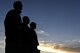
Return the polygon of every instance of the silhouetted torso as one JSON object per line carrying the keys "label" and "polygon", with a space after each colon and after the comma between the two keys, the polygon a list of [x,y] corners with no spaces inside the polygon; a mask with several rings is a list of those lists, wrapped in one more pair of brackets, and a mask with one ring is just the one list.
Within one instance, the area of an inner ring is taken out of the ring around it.
{"label": "silhouetted torso", "polygon": [[18,40],[19,42],[19,35],[21,34],[19,34],[21,23],[21,18],[19,13],[15,10],[11,10],[7,13],[4,23],[5,27],[5,31],[6,41],[6,46],[5,50],[6,48],[6,53],[10,53],[17,52],[16,50],[17,48],[18,43],[19,44]]}
{"label": "silhouetted torso", "polygon": [[35,29],[36,29],[36,23],[35,22],[31,22],[30,25],[30,37],[31,35],[30,40],[31,38],[30,43],[32,52],[30,53],[40,53],[40,50],[37,49],[38,44],[39,46],[38,39]]}
{"label": "silhouetted torso", "polygon": [[[12,34],[14,33],[14,35],[17,31],[18,33],[19,28],[21,24],[21,19],[20,15],[15,11],[17,10],[10,10],[7,14],[4,22],[5,26],[6,37],[9,37],[8,35],[6,34]],[[14,36],[11,35],[10,37],[13,37],[17,38],[15,36],[15,34]],[[11,33],[10,33],[10,32],[11,32]]]}
{"label": "silhouetted torso", "polygon": [[32,47],[37,47],[39,45],[37,37],[37,35],[34,29],[30,28],[30,30],[31,42]]}
{"label": "silhouetted torso", "polygon": [[22,35],[21,39],[22,37],[21,41],[22,39],[21,44],[23,45],[21,45],[23,49],[22,50],[23,53],[29,53],[30,51],[29,52],[30,45],[29,47],[30,43],[29,44],[30,40],[29,41],[30,35],[29,36],[30,33],[30,28],[26,25],[22,24]]}

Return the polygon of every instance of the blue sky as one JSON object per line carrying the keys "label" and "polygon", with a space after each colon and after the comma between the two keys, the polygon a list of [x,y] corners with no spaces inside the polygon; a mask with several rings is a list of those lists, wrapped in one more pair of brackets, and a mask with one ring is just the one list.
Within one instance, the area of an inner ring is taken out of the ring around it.
{"label": "blue sky", "polygon": [[[37,23],[37,27],[36,30],[38,38],[40,42],[46,42],[56,43],[60,43],[60,44],[64,43],[68,45],[72,46],[72,49],[75,45],[75,52],[77,47],[79,48],[80,46],[80,1],[78,0],[22,0],[23,5],[23,9],[22,12],[21,17],[25,16],[29,16],[30,20],[31,18],[31,22],[33,21]],[[4,30],[5,32],[4,27],[4,21],[6,13],[11,9],[12,9],[13,2],[16,0],[0,0],[0,49],[1,47],[2,41],[3,43],[5,39]],[[44,43],[42,44],[46,46],[46,44],[44,44]],[[53,47],[52,45],[49,46]],[[59,47],[57,48],[61,49]],[[57,45],[59,46],[61,45]],[[78,52],[80,53],[80,51]],[[47,44],[49,45],[48,43]]]}
{"label": "blue sky", "polygon": [[[80,37],[80,27],[79,29],[80,25],[80,14],[79,16],[80,12],[80,1],[79,0],[75,1],[77,0],[49,0],[51,1],[47,0],[37,0],[33,1],[29,0],[31,1],[27,0],[29,1],[26,0],[23,5],[24,5],[23,15],[28,15],[32,21],[35,21],[38,25],[37,29],[40,30],[42,30],[48,33],[49,33],[49,37],[48,35],[46,39],[48,40],[52,40],[54,43],[54,41],[57,42],[63,42],[68,40],[79,39]],[[44,38],[47,36],[43,37]]]}
{"label": "blue sky", "polygon": [[[22,17],[26,15],[30,17],[29,18],[32,20],[30,21],[35,21],[37,23],[37,27],[36,31],[40,32],[43,31],[41,35],[39,32],[38,37],[40,39],[42,39],[46,41],[47,39],[47,41],[58,42],[63,42],[71,40],[79,39],[80,37],[80,1],[78,0],[22,0],[23,4],[23,8],[21,16],[22,16]],[[6,13],[11,9],[12,9],[13,2],[16,0],[0,0],[0,31],[3,35],[4,30],[4,26],[3,25]],[[2,36],[1,34],[0,36]]]}

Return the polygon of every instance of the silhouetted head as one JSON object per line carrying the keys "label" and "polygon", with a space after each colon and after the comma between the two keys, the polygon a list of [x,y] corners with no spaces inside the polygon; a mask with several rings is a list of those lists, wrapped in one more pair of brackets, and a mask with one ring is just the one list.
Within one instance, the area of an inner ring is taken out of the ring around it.
{"label": "silhouetted head", "polygon": [[31,22],[30,25],[31,29],[36,29],[36,23],[35,22]]}
{"label": "silhouetted head", "polygon": [[20,1],[15,1],[13,5],[14,9],[18,10],[22,10],[22,2]]}
{"label": "silhouetted head", "polygon": [[23,19],[23,24],[25,25],[29,24],[30,20],[28,16],[24,16]]}

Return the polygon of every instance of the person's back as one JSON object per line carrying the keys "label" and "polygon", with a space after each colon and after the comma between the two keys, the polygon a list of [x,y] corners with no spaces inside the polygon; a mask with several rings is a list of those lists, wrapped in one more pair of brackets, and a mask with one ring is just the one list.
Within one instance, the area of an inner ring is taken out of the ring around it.
{"label": "person's back", "polygon": [[21,24],[21,17],[20,16],[22,8],[22,2],[21,1],[18,1],[14,2],[14,6],[13,4],[14,9],[10,10],[6,15],[6,17],[4,21],[5,33],[6,38],[6,42],[5,53],[15,53],[16,52],[17,53],[16,49],[17,50],[18,50],[17,45],[18,47],[19,42],[18,44],[19,36],[19,32]]}
{"label": "person's back", "polygon": [[30,25],[30,32],[31,40],[31,44],[30,44],[32,48],[32,52],[33,51],[32,53],[38,53],[41,51],[37,49],[38,44],[39,46],[37,35],[35,30],[36,28],[36,23],[35,22],[31,22]]}
{"label": "person's back", "polygon": [[[21,2],[22,1],[18,1],[14,2],[14,9],[13,9],[8,12],[4,21],[5,28],[5,32],[7,34],[5,34],[7,38],[8,36],[6,35],[11,33],[9,32],[13,33],[11,32],[17,32],[18,27],[21,25],[21,17],[20,16],[21,10],[18,9],[18,5],[22,6],[20,5],[22,5]],[[18,3],[20,4],[15,4]],[[17,5],[17,6],[16,7],[16,5]],[[11,36],[12,38],[12,35]]]}
{"label": "person's back", "polygon": [[[11,33],[11,34],[15,32],[17,32],[18,27],[21,25],[21,20],[20,15],[15,12],[15,10],[12,10],[8,12],[6,16],[5,23],[4,21],[5,27],[6,37],[9,37],[9,36],[6,35],[9,34]],[[13,37],[12,34],[10,37]],[[9,33],[8,34],[8,32],[9,32]]]}
{"label": "person's back", "polygon": [[23,19],[22,27],[22,31],[21,42],[22,46],[21,44],[22,50],[22,52],[25,53],[29,53],[30,52],[29,49],[30,45],[29,47],[29,31],[30,29],[28,25],[30,21],[31,20],[27,17],[29,16],[24,16]]}
{"label": "person's back", "polygon": [[30,31],[31,35],[30,35],[32,38],[32,42],[35,47],[35,45],[38,46],[39,45],[37,35],[35,31],[36,27],[36,23],[35,22],[31,22],[30,25],[30,29],[31,33]]}

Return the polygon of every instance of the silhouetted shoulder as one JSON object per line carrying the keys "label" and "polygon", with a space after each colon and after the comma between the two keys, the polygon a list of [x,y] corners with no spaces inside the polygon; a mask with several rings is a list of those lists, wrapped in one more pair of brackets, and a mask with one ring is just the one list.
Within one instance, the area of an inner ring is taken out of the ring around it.
{"label": "silhouetted shoulder", "polygon": [[[6,21],[6,19],[8,19],[8,18],[10,19],[12,17],[12,15],[14,15],[15,14],[15,11],[14,10],[11,10],[6,15],[5,21]],[[10,17],[10,18],[9,17]]]}
{"label": "silhouetted shoulder", "polygon": [[16,14],[15,10],[10,10],[6,15],[6,17],[9,16],[15,15]]}
{"label": "silhouetted shoulder", "polygon": [[10,10],[6,15],[4,22],[5,28],[8,24],[6,23],[10,23],[11,19],[11,17],[13,17],[15,13],[14,14],[14,10]]}

